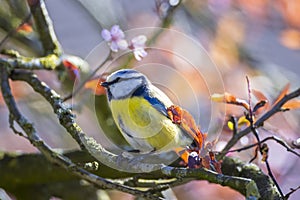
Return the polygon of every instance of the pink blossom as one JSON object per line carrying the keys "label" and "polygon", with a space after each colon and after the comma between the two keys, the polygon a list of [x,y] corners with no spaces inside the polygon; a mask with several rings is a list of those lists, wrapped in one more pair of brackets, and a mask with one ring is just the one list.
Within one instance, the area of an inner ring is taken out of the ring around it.
{"label": "pink blossom", "polygon": [[131,45],[130,43],[129,47],[132,51],[133,49],[133,53],[136,59],[136,60],[141,61],[143,57],[146,57],[147,55],[147,53],[144,48],[145,48],[145,43],[147,39],[146,36],[142,35],[140,35],[135,37],[131,40]]}
{"label": "pink blossom", "polygon": [[115,25],[113,26],[112,26],[111,30],[103,29],[101,33],[102,38],[106,41],[107,41],[110,46],[111,50],[114,52],[118,52],[119,48],[120,50],[124,50],[128,48],[128,44],[126,40],[124,39],[125,35],[123,31],[120,29],[119,25]]}

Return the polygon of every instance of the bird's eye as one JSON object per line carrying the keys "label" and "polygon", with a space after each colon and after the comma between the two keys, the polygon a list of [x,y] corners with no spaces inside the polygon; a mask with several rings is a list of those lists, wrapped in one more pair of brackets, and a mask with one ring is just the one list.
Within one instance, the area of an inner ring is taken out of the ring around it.
{"label": "bird's eye", "polygon": [[112,82],[116,83],[122,78],[118,77]]}
{"label": "bird's eye", "polygon": [[117,78],[113,80],[110,82],[109,81],[109,85],[111,85],[115,83],[120,82],[118,81],[122,78],[118,77]]}

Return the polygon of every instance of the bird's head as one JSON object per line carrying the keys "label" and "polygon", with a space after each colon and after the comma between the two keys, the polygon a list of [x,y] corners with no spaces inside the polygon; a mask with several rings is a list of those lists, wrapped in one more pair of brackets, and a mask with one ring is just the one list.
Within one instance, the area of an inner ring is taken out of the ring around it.
{"label": "bird's head", "polygon": [[109,100],[112,99],[122,99],[130,97],[138,88],[142,88],[147,89],[149,84],[150,84],[146,76],[139,72],[135,70],[131,69],[123,69],[117,71],[113,73],[107,77],[106,81],[101,83],[101,86],[105,87],[107,90]]}

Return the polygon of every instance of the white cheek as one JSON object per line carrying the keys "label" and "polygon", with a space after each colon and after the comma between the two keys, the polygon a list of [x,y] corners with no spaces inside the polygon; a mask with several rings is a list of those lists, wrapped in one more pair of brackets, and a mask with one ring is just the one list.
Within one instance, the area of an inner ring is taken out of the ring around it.
{"label": "white cheek", "polygon": [[110,88],[111,93],[114,98],[119,99],[117,98],[122,98],[128,96],[130,96],[138,87],[142,85],[142,79],[131,79],[129,80],[124,80],[118,83],[113,84]]}

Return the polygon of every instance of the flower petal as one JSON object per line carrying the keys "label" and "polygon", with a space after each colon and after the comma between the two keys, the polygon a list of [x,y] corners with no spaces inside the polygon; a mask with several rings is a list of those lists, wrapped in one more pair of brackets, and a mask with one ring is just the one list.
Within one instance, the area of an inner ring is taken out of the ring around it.
{"label": "flower petal", "polygon": [[143,58],[147,56],[147,52],[142,48],[138,48],[140,49],[136,49],[133,51],[134,57],[135,55],[136,60],[141,61],[142,59]]}
{"label": "flower petal", "polygon": [[133,53],[135,58],[137,61],[141,61],[142,59],[138,51],[134,51]]}
{"label": "flower petal", "polygon": [[110,32],[111,34],[113,39],[117,41],[124,38],[125,36],[124,32],[120,29],[119,25],[115,25],[113,26],[112,27]]}
{"label": "flower petal", "polygon": [[146,40],[147,42],[147,37],[144,35],[140,35],[135,37],[131,40],[131,42],[134,48],[140,47],[144,47],[145,45]]}
{"label": "flower petal", "polygon": [[113,41],[112,41],[110,45],[111,50],[114,52],[118,52],[119,47],[118,46],[117,42]]}
{"label": "flower petal", "polygon": [[107,29],[103,29],[101,33],[102,38],[106,41],[111,41],[112,37],[111,38],[111,34]]}
{"label": "flower petal", "polygon": [[116,42],[118,47],[120,50],[124,50],[128,48],[128,44],[126,40],[120,40]]}

